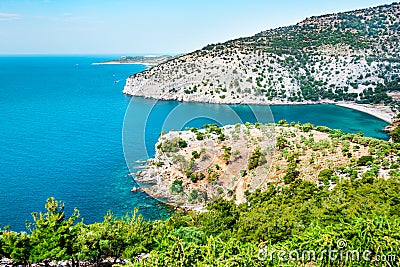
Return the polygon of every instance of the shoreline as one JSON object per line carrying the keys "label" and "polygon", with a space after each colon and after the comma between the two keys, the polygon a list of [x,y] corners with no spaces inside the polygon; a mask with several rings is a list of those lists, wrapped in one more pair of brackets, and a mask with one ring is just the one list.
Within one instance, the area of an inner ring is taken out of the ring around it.
{"label": "shoreline", "polygon": [[338,102],[328,100],[314,101],[298,102],[272,101],[267,103],[260,101],[244,101],[240,102],[220,101],[212,101],[213,99],[208,101],[184,100],[165,98],[155,98],[150,96],[138,95],[134,95],[127,93],[124,89],[123,93],[129,96],[140,97],[165,101],[173,101],[184,102],[216,104],[237,105],[265,105],[270,106],[293,105],[306,105],[329,104],[334,105],[354,110],[371,115],[391,125],[396,114],[393,112],[389,106],[381,105],[363,104],[359,104],[352,102],[348,102],[344,101]]}
{"label": "shoreline", "polygon": [[112,61],[108,62],[95,62],[90,65],[143,65],[149,67],[156,65],[156,63],[152,63],[136,62],[125,62]]}

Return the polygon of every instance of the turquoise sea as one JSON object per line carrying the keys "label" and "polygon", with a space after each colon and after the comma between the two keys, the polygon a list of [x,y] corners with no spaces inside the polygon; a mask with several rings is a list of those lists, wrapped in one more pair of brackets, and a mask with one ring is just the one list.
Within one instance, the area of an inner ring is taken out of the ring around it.
{"label": "turquoise sea", "polygon": [[[154,153],[152,150],[165,121],[170,113],[178,107],[189,110],[194,114],[199,114],[206,110],[225,117],[225,109],[218,105],[194,103],[181,103],[174,101],[159,101],[154,109],[152,100],[136,97],[132,98],[121,94],[125,79],[131,74],[144,70],[143,65],[92,65],[93,62],[98,62],[118,57],[114,56],[0,56],[0,226],[10,225],[13,230],[25,230],[25,220],[30,220],[32,211],[42,211],[46,198],[52,196],[65,201],[67,212],[72,212],[73,207],[78,207],[87,223],[101,220],[105,212],[110,209],[119,215],[132,211],[137,206],[145,218],[156,219],[168,216],[168,209],[141,192],[133,194],[129,191],[136,184],[129,175],[123,152],[122,136],[125,112],[130,102],[130,118],[134,114],[134,120],[148,120],[145,127],[148,155],[143,150],[143,128],[129,128],[130,142],[129,146],[132,157],[142,160]],[[387,124],[369,115],[333,105],[277,106],[271,108],[275,121],[282,119],[290,121],[311,122],[317,125],[324,125],[350,132],[362,131],[368,136],[387,139],[387,135],[379,131]],[[244,120],[255,121],[247,106],[230,106]],[[182,126],[201,126],[207,119],[202,118],[190,121]],[[265,109],[256,105],[252,110]],[[153,110],[153,116],[149,116],[148,110]],[[227,123],[237,121],[228,119]],[[132,166],[139,163],[129,162]]]}

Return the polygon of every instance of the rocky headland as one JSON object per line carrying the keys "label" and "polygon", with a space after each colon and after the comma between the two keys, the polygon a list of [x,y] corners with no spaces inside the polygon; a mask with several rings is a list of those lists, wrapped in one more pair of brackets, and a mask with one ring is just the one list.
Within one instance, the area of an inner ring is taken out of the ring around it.
{"label": "rocky headland", "polygon": [[[137,173],[135,179],[141,185],[141,189],[151,196],[174,206],[192,209],[201,209],[208,202],[220,198],[233,199],[238,203],[245,202],[247,194],[251,193],[258,189],[265,189],[271,184],[284,186],[298,179],[302,179],[333,187],[339,178],[364,177],[370,175],[386,178],[399,172],[398,156],[390,153],[390,147],[397,145],[390,142],[366,137],[355,134],[348,134],[322,126],[316,127],[310,124],[290,124],[282,121],[278,124],[241,124],[218,127],[214,125],[208,125],[203,129],[194,128],[184,131],[172,131],[161,136],[156,145],[156,156],[148,160],[145,168]],[[392,154],[390,156],[381,153]]]}

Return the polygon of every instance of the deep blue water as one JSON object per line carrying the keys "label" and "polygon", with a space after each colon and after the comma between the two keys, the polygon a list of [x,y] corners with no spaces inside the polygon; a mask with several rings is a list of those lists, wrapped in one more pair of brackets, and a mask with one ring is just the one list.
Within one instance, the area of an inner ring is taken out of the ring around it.
{"label": "deep blue water", "polygon": [[131,74],[143,70],[145,66],[135,65],[91,65],[96,62],[110,58],[75,57],[0,57],[0,177],[1,181],[0,192],[0,225],[11,225],[12,229],[23,230],[25,221],[31,218],[30,212],[42,210],[47,197],[52,196],[65,201],[67,210],[71,211],[74,207],[78,207],[86,222],[101,220],[106,211],[110,209],[121,215],[133,210],[136,205],[147,218],[157,218],[166,213],[166,209],[153,206],[155,202],[142,194],[132,194],[129,189],[135,184],[130,177],[125,177],[128,173],[122,151],[121,136],[124,114],[130,98],[122,94],[125,78]]}
{"label": "deep blue water", "polygon": [[[144,160],[154,153],[154,144],[162,129],[180,129],[191,126],[199,126],[211,122],[223,124],[258,120],[268,122],[273,119],[266,106],[233,106],[167,101],[155,101],[138,97],[130,98],[121,93],[126,77],[145,68],[140,65],[92,65],[92,63],[110,59],[115,57],[87,56],[53,57],[33,56],[29,57],[0,57],[0,225],[10,225],[15,230],[24,230],[24,220],[30,220],[31,211],[42,211],[46,198],[52,196],[65,201],[67,211],[71,212],[74,207],[78,207],[87,223],[101,220],[105,212],[110,209],[121,216],[137,207],[146,219],[157,219],[168,215],[167,209],[142,193],[133,194],[129,191],[135,184],[131,177],[126,177],[129,172],[124,157],[124,149],[132,172],[138,164],[135,160]],[[324,125],[350,132],[364,131],[365,135],[386,139],[387,135],[379,131],[387,124],[367,114],[332,105],[309,105],[303,106],[276,106],[271,108],[275,121],[282,119],[290,121],[311,122],[317,125]]]}

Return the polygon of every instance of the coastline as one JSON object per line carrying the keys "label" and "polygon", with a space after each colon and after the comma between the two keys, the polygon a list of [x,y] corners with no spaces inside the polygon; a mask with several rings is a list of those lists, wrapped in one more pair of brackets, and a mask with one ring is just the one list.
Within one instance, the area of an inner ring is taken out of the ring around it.
{"label": "coastline", "polygon": [[197,99],[196,98],[190,99],[180,99],[175,96],[175,98],[167,97],[163,97],[157,98],[152,96],[140,95],[136,95],[130,93],[124,89],[123,93],[130,96],[142,97],[146,98],[155,99],[166,101],[172,100],[182,102],[206,103],[213,104],[240,105],[268,105],[272,106],[289,105],[308,105],[327,104],[336,105],[342,107],[359,111],[368,114],[386,122],[391,125],[396,114],[391,109],[389,106],[381,105],[363,104],[359,104],[352,102],[345,101],[337,102],[329,100],[313,101],[296,102],[284,101],[267,101],[269,102],[261,101],[233,101],[221,100],[215,101],[216,99]]}
{"label": "coastline", "polygon": [[344,103],[336,103],[337,106],[339,106],[359,111],[373,116],[386,122],[390,124],[392,124],[395,113],[391,111],[390,107],[382,105],[361,104],[346,102]]}
{"label": "coastline", "polygon": [[152,63],[136,62],[125,62],[111,61],[109,62],[95,62],[91,64],[94,65],[143,65],[149,67],[156,65],[156,63]]}

